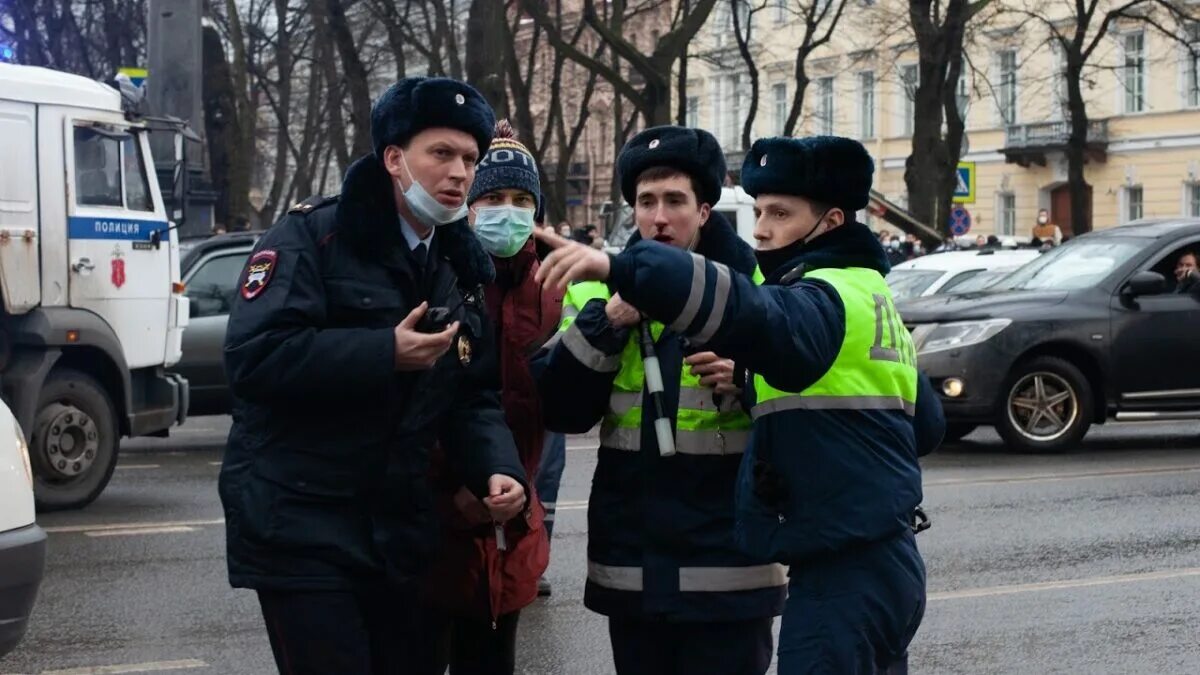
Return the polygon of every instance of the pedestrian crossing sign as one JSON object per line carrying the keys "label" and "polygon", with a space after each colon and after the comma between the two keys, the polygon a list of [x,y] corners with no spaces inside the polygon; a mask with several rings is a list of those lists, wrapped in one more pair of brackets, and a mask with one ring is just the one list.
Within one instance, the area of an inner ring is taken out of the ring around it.
{"label": "pedestrian crossing sign", "polygon": [[976,166],[975,162],[959,162],[957,166],[956,177],[957,182],[953,198],[953,203],[974,203],[976,194]]}

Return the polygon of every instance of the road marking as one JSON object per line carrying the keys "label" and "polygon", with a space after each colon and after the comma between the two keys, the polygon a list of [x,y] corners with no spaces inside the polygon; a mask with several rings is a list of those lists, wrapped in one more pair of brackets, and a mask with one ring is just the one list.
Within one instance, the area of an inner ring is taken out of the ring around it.
{"label": "road marking", "polygon": [[1200,472],[1200,466],[1188,466],[1136,469],[1126,469],[1058,474],[1034,474],[1019,476],[987,478],[971,478],[930,480],[923,483],[924,487],[967,486],[1026,482],[1054,482],[1068,480],[1108,477]]}
{"label": "road marking", "polygon": [[93,537],[125,536],[159,534],[190,532],[196,531],[196,528],[187,526],[169,526],[165,527],[141,528],[112,529],[99,531],[87,531],[83,532],[84,536]]}
{"label": "road marking", "polygon": [[118,675],[128,673],[158,672],[209,667],[206,662],[195,659],[185,659],[187,660],[163,661],[142,663],[84,667],[66,669],[41,671],[40,675]]}
{"label": "road marking", "polygon": [[927,597],[931,601],[966,599],[1025,593],[1110,585],[1126,583],[1166,580],[1187,577],[1200,576],[1200,567],[1194,567],[1143,573],[1129,574],[1010,585],[929,593]]}
{"label": "road marking", "polygon": [[105,524],[54,526],[42,528],[49,533],[82,533],[115,530],[133,530],[178,527],[198,527],[220,525],[226,521],[222,518],[217,519],[182,521]]}
{"label": "road marking", "polygon": [[161,468],[161,464],[138,464],[120,465],[120,464],[115,468],[118,470],[144,470]]}

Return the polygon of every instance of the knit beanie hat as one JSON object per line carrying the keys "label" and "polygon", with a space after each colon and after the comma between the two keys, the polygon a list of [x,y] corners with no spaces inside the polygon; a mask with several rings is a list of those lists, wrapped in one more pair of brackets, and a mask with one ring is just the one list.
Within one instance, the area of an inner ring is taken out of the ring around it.
{"label": "knit beanie hat", "polygon": [[542,210],[542,197],[538,170],[535,160],[527,148],[517,140],[515,131],[507,120],[500,120],[495,127],[495,136],[488,150],[477,167],[474,182],[468,195],[467,203],[472,204],[483,195],[496,190],[505,189],[517,189],[525,191],[533,195],[538,213]]}

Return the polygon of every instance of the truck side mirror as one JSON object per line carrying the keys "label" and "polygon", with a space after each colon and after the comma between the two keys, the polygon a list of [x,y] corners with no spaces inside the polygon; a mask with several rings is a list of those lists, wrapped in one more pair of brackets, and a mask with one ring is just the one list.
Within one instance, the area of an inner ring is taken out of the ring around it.
{"label": "truck side mirror", "polygon": [[1137,273],[1129,280],[1126,286],[1126,294],[1132,297],[1161,294],[1166,291],[1166,278],[1161,274],[1153,271],[1145,270]]}

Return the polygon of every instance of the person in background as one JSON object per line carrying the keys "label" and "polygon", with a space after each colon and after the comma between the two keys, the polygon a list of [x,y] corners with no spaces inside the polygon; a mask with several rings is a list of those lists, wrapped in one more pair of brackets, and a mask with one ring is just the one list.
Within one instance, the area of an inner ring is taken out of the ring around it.
{"label": "person in background", "polygon": [[1198,267],[1198,259],[1196,251],[1185,251],[1178,259],[1174,272],[1176,283],[1175,293],[1190,293],[1200,298],[1200,267]]}
{"label": "person in background", "polygon": [[1036,223],[1032,231],[1032,237],[1040,244],[1050,243],[1054,246],[1061,245],[1063,238],[1063,234],[1059,226],[1051,222],[1049,211],[1043,208],[1038,211],[1037,216]]}
{"label": "person in background", "polygon": [[985,248],[988,242],[988,238],[981,234],[976,237],[974,247],[977,249],[981,249]]}
{"label": "person in background", "polygon": [[565,238],[572,238],[573,234],[573,230],[570,224],[564,221],[565,222],[560,222],[557,228],[559,235]]}
{"label": "person in background", "polygon": [[[451,675],[513,675],[516,662],[516,633],[521,609],[536,600],[539,580],[548,563],[548,540],[543,531],[543,509],[534,488],[523,516],[499,526],[442,454],[435,452],[432,475],[442,535],[423,592],[431,634],[432,666],[425,675],[442,675],[448,664]],[[537,166],[506,120],[501,120],[468,194],[469,218],[477,238],[496,268],[495,280],[484,287],[484,302],[496,335],[490,356],[496,360],[504,415],[530,483],[535,483],[545,435],[538,392],[526,358],[556,330],[563,294],[543,289],[533,280],[539,266],[532,234],[535,216],[543,205]]]}
{"label": "person in background", "polygon": [[934,252],[945,252],[958,250],[958,246],[953,236],[947,236]]}

